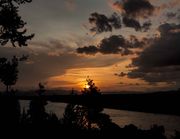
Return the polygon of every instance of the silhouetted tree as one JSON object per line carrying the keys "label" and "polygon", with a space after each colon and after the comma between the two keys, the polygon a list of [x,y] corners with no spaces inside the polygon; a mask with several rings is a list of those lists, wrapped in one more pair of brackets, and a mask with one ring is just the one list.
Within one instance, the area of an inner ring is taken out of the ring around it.
{"label": "silhouetted tree", "polygon": [[[82,106],[82,110],[84,110],[84,118],[83,116],[85,126],[89,129],[91,128],[92,123],[96,123],[96,118],[98,117],[97,115],[104,109],[100,106],[96,106],[92,105],[94,106]],[[86,87],[81,91],[83,95],[85,95],[89,97],[97,96],[101,95],[100,91],[93,81],[93,80],[88,77],[87,76],[86,82],[88,83],[85,85],[89,87]]]}
{"label": "silhouetted tree", "polygon": [[[9,42],[15,47],[16,46],[27,46],[27,41],[33,38],[34,34],[28,35],[24,35],[26,34],[26,30],[24,27],[26,23],[26,22],[21,19],[21,17],[18,12],[19,12],[19,6],[22,4],[29,3],[33,0],[1,0],[0,3],[0,45],[4,46],[5,45]],[[18,61],[15,55],[11,62],[9,60],[8,62],[6,58],[0,58],[0,78],[2,82],[6,85],[7,89],[6,89],[8,93],[9,87],[9,86],[13,85],[16,83],[18,71],[17,69],[18,65]],[[21,57],[20,61],[25,59]]]}
{"label": "silhouetted tree", "polygon": [[179,131],[175,131],[175,135],[171,137],[173,138],[171,139],[180,139],[180,132]]}
{"label": "silhouetted tree", "polygon": [[14,56],[11,61],[8,61],[8,60],[4,58],[0,58],[0,77],[1,83],[2,81],[5,86],[6,84],[6,92],[9,92],[9,88],[16,83],[16,82],[18,78],[18,59]]}
{"label": "silhouetted tree", "polygon": [[93,96],[102,94],[100,93],[100,89],[98,89],[98,88],[93,81],[93,80],[88,77],[87,76],[86,83],[87,81],[86,86],[87,86],[89,87],[85,87],[81,92],[83,93],[81,94],[88,95],[92,96],[93,94]]}
{"label": "silhouetted tree", "polygon": [[0,58],[0,80],[5,86],[6,84],[6,92],[8,92],[6,95],[10,96],[6,98],[1,98],[0,105],[0,112],[1,110],[0,119],[1,120],[0,123],[1,125],[10,126],[17,126],[15,125],[19,124],[20,116],[20,106],[19,101],[15,96],[15,91],[13,90],[10,91],[9,88],[16,83],[18,76],[18,62],[19,62],[18,58],[14,56],[11,60],[8,61],[6,58]]}
{"label": "silhouetted tree", "polygon": [[43,96],[45,91],[45,87],[40,83],[38,84],[39,86],[39,90],[37,91],[38,95],[38,97],[32,100],[31,100],[29,109],[28,113],[30,117],[31,122],[35,124],[42,124],[47,120],[48,116],[48,115],[45,110],[45,105],[47,105],[47,102]]}
{"label": "silhouetted tree", "polygon": [[74,128],[72,127],[77,127],[77,120],[76,122],[77,118],[77,114],[74,110],[75,106],[74,104],[68,104],[65,109],[63,117],[63,122],[65,126],[71,127]]}
{"label": "silhouetted tree", "polygon": [[[34,36],[34,34],[28,35],[24,35],[26,34],[26,30],[24,27],[26,24],[26,22],[21,19],[21,17],[18,12],[19,12],[19,6],[22,4],[29,3],[33,0],[1,0],[0,3],[0,45],[4,46],[5,45],[9,42],[15,47],[15,46],[19,46],[19,47],[23,46],[27,46],[27,41],[33,38]],[[18,60],[14,55],[14,57],[11,62],[6,59],[7,58],[0,58],[0,80],[5,84],[7,88],[6,91],[8,92],[10,86],[15,84],[17,80],[17,76],[18,72],[17,68],[18,66]],[[20,61],[22,60],[24,59],[20,59]]]}
{"label": "silhouetted tree", "polygon": [[38,85],[39,87],[38,94],[39,96],[44,95],[44,94],[46,90],[45,89],[45,85],[44,84],[40,82]]}
{"label": "silhouetted tree", "polygon": [[[21,17],[18,12],[19,12],[19,6],[22,4],[29,3],[33,0],[1,0],[0,3],[0,45],[4,46],[5,45],[9,42],[15,47],[15,46],[19,46],[19,47],[23,46],[27,46],[27,41],[33,38],[34,36],[34,34],[29,35],[25,35],[26,33],[26,29],[24,28],[26,24],[26,22],[21,19]],[[0,77],[1,81],[5,84],[7,88],[6,91],[8,92],[10,86],[15,84],[17,80],[17,76],[18,72],[17,68],[18,66],[18,61],[15,55],[11,62],[6,59],[7,58],[0,58]],[[20,61],[22,60],[24,59],[20,59]]]}
{"label": "silhouetted tree", "polygon": [[[27,41],[33,38],[34,34],[28,35],[26,35],[26,29],[24,28],[26,24],[26,22],[22,20],[21,16],[19,14],[19,6],[22,4],[28,3],[32,1],[33,0],[0,0],[0,45],[3,46],[7,44],[7,43],[11,43],[13,47],[19,46],[19,47],[23,46],[27,46]],[[15,125],[19,124],[20,116],[20,107],[18,99],[14,96],[14,91],[12,90],[11,92],[6,94],[6,95],[10,95],[10,97],[0,98],[0,124],[2,127],[1,129],[5,127],[5,126],[12,127]],[[0,81],[4,83],[6,86],[6,91],[9,92],[9,88],[16,83],[18,76],[18,62],[23,60],[26,58],[18,59],[14,56],[12,60],[8,61],[7,58],[0,58]]]}
{"label": "silhouetted tree", "polygon": [[[91,103],[86,106],[73,104],[68,104],[65,110],[64,115],[64,119],[63,117],[64,124],[68,126],[73,127],[84,129],[89,129],[89,130],[96,127],[102,130],[104,129],[111,128],[113,124],[114,125],[115,125],[111,120],[109,116],[109,115],[102,113],[103,109],[104,108],[100,106],[96,106]],[[86,80],[87,84],[85,85],[89,87],[87,88],[86,86],[82,91],[82,95],[85,95],[87,99],[91,99],[101,95],[100,91],[93,81],[92,79],[87,78]]]}
{"label": "silhouetted tree", "polygon": [[26,29],[23,27],[27,24],[21,18],[21,17],[18,12],[19,12],[19,5],[26,3],[28,3],[32,1],[33,0],[1,0],[0,3],[0,44],[2,45],[6,45],[9,41],[14,47],[19,46],[27,46],[27,41],[33,38],[34,34],[29,35],[25,35],[26,33]]}
{"label": "silhouetted tree", "polygon": [[20,117],[20,105],[19,100],[15,97],[15,93],[16,92],[12,91],[8,93],[6,93],[4,97],[0,97],[0,123],[1,129],[3,128],[7,128],[9,129],[14,127],[15,126],[19,125]]}

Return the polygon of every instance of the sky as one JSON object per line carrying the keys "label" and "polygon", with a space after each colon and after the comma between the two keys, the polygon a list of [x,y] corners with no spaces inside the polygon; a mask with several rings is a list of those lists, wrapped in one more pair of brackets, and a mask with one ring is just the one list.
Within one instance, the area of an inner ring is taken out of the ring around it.
{"label": "sky", "polygon": [[[29,55],[28,60],[19,64],[19,78],[14,88],[21,90],[34,89],[38,89],[38,83],[41,82],[45,84],[47,89],[69,89],[73,88],[79,90],[84,87],[86,78],[88,77],[94,80],[95,84],[104,92],[137,91],[143,91],[147,92],[151,91],[176,89],[180,88],[180,9],[180,0],[88,0],[33,0],[32,2],[20,6],[19,13],[26,22],[27,34],[35,33],[35,37],[28,43],[28,47],[14,48],[7,44],[7,46],[0,47],[0,53],[1,57],[9,57],[25,55]],[[0,88],[3,89],[5,88],[1,83]]]}

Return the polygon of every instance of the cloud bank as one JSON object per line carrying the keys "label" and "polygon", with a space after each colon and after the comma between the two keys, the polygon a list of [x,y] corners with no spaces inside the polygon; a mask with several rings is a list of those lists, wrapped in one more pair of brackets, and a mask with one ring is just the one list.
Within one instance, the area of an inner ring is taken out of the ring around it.
{"label": "cloud bank", "polygon": [[152,44],[141,53],[140,54],[137,58],[132,59],[132,67],[136,67],[132,71],[128,73],[128,77],[131,78],[139,78],[150,83],[165,82],[169,83],[176,82],[180,82],[180,39],[179,41],[180,35],[180,24],[170,24],[167,23],[160,25],[158,29],[160,33],[160,37],[153,40]]}
{"label": "cloud bank", "polygon": [[126,39],[121,35],[113,35],[108,38],[104,38],[97,46],[89,45],[91,46],[86,46],[78,48],[77,49],[77,53],[84,53],[90,55],[95,55],[96,53],[107,54],[117,54],[126,55],[133,54],[133,53],[132,49],[136,48],[140,48],[144,46],[142,45],[145,45],[147,40],[138,40],[135,36],[131,36],[130,39],[131,40]]}

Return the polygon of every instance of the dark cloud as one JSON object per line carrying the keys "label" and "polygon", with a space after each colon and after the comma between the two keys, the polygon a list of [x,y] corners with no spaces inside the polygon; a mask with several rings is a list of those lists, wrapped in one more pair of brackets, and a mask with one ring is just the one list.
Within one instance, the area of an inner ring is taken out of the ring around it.
{"label": "dark cloud", "polygon": [[114,13],[110,16],[112,17],[109,17],[109,21],[111,24],[111,25],[114,29],[118,29],[121,28],[121,20],[120,16],[116,13]]}
{"label": "dark cloud", "polygon": [[124,38],[122,35],[113,35],[108,38],[104,38],[97,46],[91,46],[93,45],[88,46],[80,47],[82,48],[77,48],[77,53],[83,53],[91,55],[93,55],[99,52],[99,53],[106,54],[117,54],[126,55],[133,54],[133,51],[131,49],[135,48],[139,48],[144,46],[146,44],[146,40],[144,38],[142,41],[138,40],[135,36],[130,36],[130,38],[129,40]]}
{"label": "dark cloud", "polygon": [[121,11],[121,12],[129,17],[134,18],[142,17],[143,18],[147,18],[152,15],[153,15],[153,13],[155,9],[155,7],[147,0],[121,0],[123,1],[118,1],[113,4],[113,7],[117,8],[116,9]]}
{"label": "dark cloud", "polygon": [[143,30],[145,32],[149,30],[151,25],[152,25],[151,21],[150,20],[148,21],[143,23],[142,27],[141,27]]}
{"label": "dark cloud", "polygon": [[99,52],[104,53],[102,54],[106,54],[113,53],[111,54],[123,53],[123,50],[127,48],[125,47],[129,47],[127,46],[126,45],[126,41],[124,37],[120,35],[115,35],[111,36],[108,38],[103,39],[98,47],[99,48]]}
{"label": "dark cloud", "polygon": [[140,57],[134,58],[132,61],[132,65],[130,65],[137,68],[133,69],[129,74],[128,72],[128,77],[133,78],[140,78],[148,82],[169,82],[180,81],[180,39],[179,41],[180,35],[180,25],[173,24],[164,24],[159,26],[160,37],[153,40],[150,46],[145,49],[139,56]]}
{"label": "dark cloud", "polygon": [[116,76],[123,77],[124,77],[128,74],[126,73],[122,72],[118,74],[118,73],[113,74]]}
{"label": "dark cloud", "polygon": [[141,26],[141,23],[139,21],[133,18],[129,18],[128,16],[124,16],[123,19],[123,24],[127,27],[134,28],[136,32],[137,31],[144,31],[145,32],[149,30],[151,25],[152,25],[151,21],[144,22]]}
{"label": "dark cloud", "polygon": [[[141,23],[139,22],[139,18],[137,19],[136,17],[138,16],[130,16],[130,14],[125,14],[119,15],[121,14],[114,13],[109,17],[105,16],[107,15],[97,13],[95,12],[94,14],[93,12],[89,18],[89,22],[91,25],[90,31],[92,32],[99,33],[106,32],[110,32],[114,29],[120,29],[122,26],[123,23],[125,27],[128,27],[133,28],[137,31],[145,31],[149,30],[151,25],[152,25],[150,20],[143,23]],[[122,24],[121,22],[122,19]]]}
{"label": "dark cloud", "polygon": [[168,12],[166,15],[168,19],[171,19],[176,17],[177,13],[172,12]]}
{"label": "dark cloud", "polygon": [[143,23],[140,23],[140,18],[144,19],[148,19],[151,15],[152,16],[155,10],[155,7],[147,0],[123,0],[121,1],[117,1],[111,5],[116,10],[120,11],[122,18],[123,24],[127,27],[133,28],[137,31],[145,31],[149,30],[151,25],[152,25],[150,20]]}
{"label": "dark cloud", "polygon": [[129,18],[125,16],[123,18],[123,22],[126,27],[134,28],[136,31],[140,31],[141,30],[141,26],[139,22],[133,18]]}
{"label": "dark cloud", "polygon": [[121,82],[118,84],[125,86],[139,86],[143,84],[135,83],[127,83]]}
{"label": "dark cloud", "polygon": [[130,35],[130,37],[129,44],[130,44],[132,48],[141,48],[147,44],[147,42],[148,44],[150,39],[146,38],[144,38],[141,40],[137,39],[137,37],[133,35]]}
{"label": "dark cloud", "polygon": [[[87,46],[80,48],[77,49],[77,52],[80,53],[92,54],[96,54],[98,52],[102,53],[103,54],[113,54],[122,53],[126,46],[126,41],[123,36],[119,35],[114,35],[112,36],[108,37],[110,38],[104,38],[100,43],[98,46],[88,46],[87,48]],[[93,51],[94,53],[92,53],[92,49]]]}
{"label": "dark cloud", "polygon": [[94,14],[93,12],[89,18],[89,22],[93,27],[89,30],[93,32],[100,33],[105,32],[112,31],[113,27],[115,29],[117,29],[121,28],[121,21],[120,16],[119,16],[115,13],[111,15],[113,16],[109,17],[105,16],[106,15],[100,14],[95,12]]}
{"label": "dark cloud", "polygon": [[91,45],[89,46],[85,46],[81,48],[77,48],[77,53],[83,53],[91,55],[96,54],[98,52],[98,48],[95,46]]}

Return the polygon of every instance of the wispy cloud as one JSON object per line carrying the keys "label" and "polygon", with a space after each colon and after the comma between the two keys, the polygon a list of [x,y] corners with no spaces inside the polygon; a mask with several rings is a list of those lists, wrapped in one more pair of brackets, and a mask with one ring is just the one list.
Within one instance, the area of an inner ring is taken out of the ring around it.
{"label": "wispy cloud", "polygon": [[76,0],[65,0],[64,3],[65,1],[65,5],[68,11],[72,11],[76,10],[77,6],[76,2],[74,1]]}

